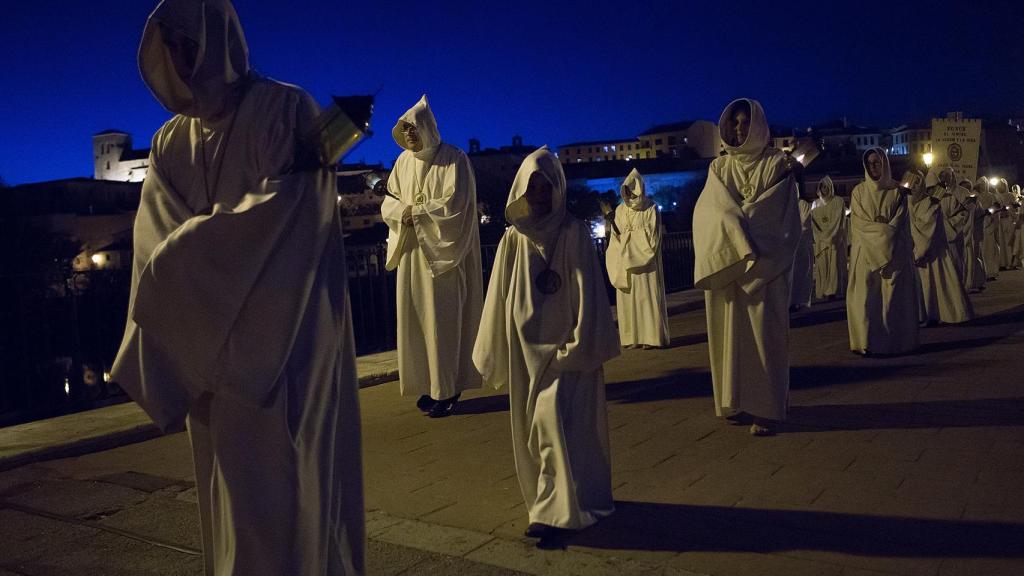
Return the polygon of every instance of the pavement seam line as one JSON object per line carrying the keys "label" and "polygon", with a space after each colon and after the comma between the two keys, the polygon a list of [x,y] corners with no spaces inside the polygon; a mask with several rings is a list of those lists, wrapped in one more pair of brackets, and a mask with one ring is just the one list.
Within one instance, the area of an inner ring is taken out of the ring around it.
{"label": "pavement seam line", "polygon": [[194,556],[201,556],[203,551],[158,540],[114,527],[55,514],[28,506],[14,503],[4,500],[0,500],[0,506],[26,514],[47,518],[52,520],[105,532],[128,538],[154,546]]}

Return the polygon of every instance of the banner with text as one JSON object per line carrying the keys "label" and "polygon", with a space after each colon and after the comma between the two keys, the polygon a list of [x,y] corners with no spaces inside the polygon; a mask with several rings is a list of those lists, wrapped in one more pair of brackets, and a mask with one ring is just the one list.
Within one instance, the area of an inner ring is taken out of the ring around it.
{"label": "banner with text", "polygon": [[981,128],[981,121],[977,119],[932,118],[932,150],[934,157],[933,166],[938,167],[952,166],[958,178],[966,178],[974,182],[978,175],[978,169]]}

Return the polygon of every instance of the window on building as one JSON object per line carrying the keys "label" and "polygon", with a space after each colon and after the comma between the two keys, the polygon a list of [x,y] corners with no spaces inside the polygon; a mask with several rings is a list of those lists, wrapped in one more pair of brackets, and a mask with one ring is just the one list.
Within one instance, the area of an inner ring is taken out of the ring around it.
{"label": "window on building", "polygon": [[609,151],[609,147],[608,146],[604,146],[603,149],[604,152],[608,152]]}
{"label": "window on building", "polygon": [[668,139],[668,145],[672,146],[677,144],[677,138],[674,136],[669,136]]}
{"label": "window on building", "polygon": [[655,145],[657,146],[662,145],[662,139],[655,139]]}
{"label": "window on building", "polygon": [[615,149],[617,148],[616,145],[612,145],[611,147],[611,151],[614,152],[618,151]]}

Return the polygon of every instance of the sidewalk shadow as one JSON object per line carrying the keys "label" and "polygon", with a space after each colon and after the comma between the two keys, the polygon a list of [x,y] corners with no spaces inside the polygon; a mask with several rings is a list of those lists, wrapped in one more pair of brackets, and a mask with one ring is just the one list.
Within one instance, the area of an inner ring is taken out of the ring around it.
{"label": "sidewalk shadow", "polygon": [[712,396],[712,387],[711,374],[706,370],[693,370],[681,369],[666,375],[652,379],[622,382],[606,385],[606,401],[626,404],[678,399],[688,399]]}
{"label": "sidewalk shadow", "polygon": [[456,414],[466,415],[471,414],[481,414],[497,412],[508,412],[510,408],[509,398],[507,393],[499,394],[468,399],[460,400],[456,407]]}
{"label": "sidewalk shadow", "polygon": [[903,557],[1024,558],[1024,524],[1017,523],[941,520],[823,512],[616,501],[616,513],[593,527],[570,538],[568,544],[605,549],[659,551],[708,551],[768,553],[795,550],[819,550],[874,557]]}
{"label": "sidewalk shadow", "polygon": [[965,326],[975,326],[979,327],[986,326],[992,326],[1015,323],[1024,323],[1024,305],[1020,305],[997,313],[978,317],[962,325]]}
{"label": "sidewalk shadow", "polygon": [[691,334],[671,338],[670,343],[668,347],[669,349],[700,344],[708,342],[708,336],[706,332],[699,332],[701,333]]}
{"label": "sidewalk shadow", "polygon": [[790,367],[790,389],[806,389],[818,387],[869,381],[880,381],[894,376],[901,372],[911,372],[918,373],[926,366],[922,364],[905,365],[901,364],[864,364],[846,365],[799,365]]}
{"label": "sidewalk shadow", "polygon": [[803,312],[796,316],[792,316],[790,320],[790,329],[808,327],[841,321],[846,322],[846,310],[845,306],[838,306],[832,303],[828,303],[829,308],[824,308],[816,309],[813,307],[808,311]]}
{"label": "sidewalk shadow", "polygon": [[1024,426],[1024,397],[1009,398],[933,401],[898,403],[800,406],[791,406],[785,428],[790,430],[803,432],[878,429],[914,429],[919,428],[997,426]]}

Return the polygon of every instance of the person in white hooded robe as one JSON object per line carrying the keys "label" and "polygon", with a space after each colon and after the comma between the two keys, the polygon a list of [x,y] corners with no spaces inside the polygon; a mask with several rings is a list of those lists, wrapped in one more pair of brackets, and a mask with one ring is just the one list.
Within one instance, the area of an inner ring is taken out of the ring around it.
{"label": "person in white hooded robe", "polygon": [[998,279],[1000,266],[1001,248],[999,214],[1001,209],[988,179],[981,176],[977,181],[975,187],[979,206],[983,211],[982,258],[985,268],[987,281],[994,281]]}
{"label": "person in white hooded robe", "polygon": [[129,320],[111,375],[165,432],[187,426],[193,450],[205,569],[207,575],[358,574],[364,573],[364,526],[358,393],[344,254],[333,172],[321,166],[300,136],[309,131],[318,112],[315,102],[302,89],[257,76],[249,70],[247,45],[236,12],[228,0],[164,0],[146,22],[138,57],[142,76],[159,102],[175,115],[155,133],[134,230],[134,254]]}
{"label": "person in white hooded robe", "polygon": [[457,401],[463,391],[480,387],[481,379],[472,362],[472,350],[480,320],[483,297],[481,257],[474,174],[469,159],[462,150],[441,141],[435,118],[425,95],[399,119],[391,132],[395,142],[405,149],[396,161],[387,184],[390,194],[384,198],[381,208],[383,219],[389,228],[386,266],[388,270],[398,269],[396,290],[398,333],[398,363],[401,395],[419,395],[417,406],[433,418],[445,417],[453,413]]}
{"label": "person in white hooded robe", "polygon": [[801,187],[801,194],[797,202],[801,225],[801,232],[791,271],[791,287],[790,310],[794,312],[810,307],[814,291],[814,243],[812,211],[815,198],[806,196],[807,190]]}
{"label": "person in white hooded robe", "polygon": [[918,282],[914,264],[914,245],[911,235],[906,198],[892,177],[888,157],[881,148],[870,148],[863,156],[865,178],[851,192],[851,249],[849,278],[846,297],[850,347],[853,352],[865,355],[885,355],[911,352],[918,347]]}
{"label": "person in white hooded robe", "polygon": [[623,202],[615,210],[606,252],[606,265],[611,283],[616,289],[616,306],[621,343],[625,348],[641,347],[646,348],[667,346],[670,341],[661,246],[662,229],[661,216],[655,203],[647,196],[643,176],[634,168],[619,188]]}
{"label": "person in white hooded robe", "polygon": [[1016,211],[1014,205],[1016,199],[1010,190],[1006,178],[1000,178],[997,182],[994,193],[996,202],[1000,208],[994,215],[998,223],[999,253],[999,270],[1009,270],[1014,268],[1013,257],[1015,246],[1016,224]]}
{"label": "person in white hooded robe", "polygon": [[819,198],[812,210],[812,216],[814,243],[814,274],[815,296],[820,299],[835,299],[845,289],[847,270],[847,231],[844,199],[834,194],[834,183],[827,174],[818,184],[817,191]]}
{"label": "person in white hooded robe", "polygon": [[951,167],[945,167],[938,172],[938,187],[934,190],[934,194],[939,200],[948,248],[956,268],[960,280],[966,291],[966,271],[965,238],[967,223],[971,216],[971,208],[968,204],[967,191],[958,185],[955,172]]}
{"label": "person in white hooded robe", "polygon": [[544,146],[525,158],[513,182],[504,215],[510,225],[498,245],[473,358],[485,381],[496,389],[508,385],[514,458],[519,484],[528,510],[530,526],[527,535],[542,538],[540,545],[564,531],[584,529],[613,512],[603,364],[621,353],[613,322],[597,254],[587,226],[566,213],[566,180],[558,159]]}
{"label": "person in white hooded robe", "polygon": [[971,181],[967,179],[961,179],[959,184],[962,189],[961,196],[965,197],[964,205],[967,212],[967,216],[964,221],[964,283],[969,293],[977,293],[985,289],[986,276],[982,254],[984,216],[988,213],[979,206],[978,196],[973,189]]}
{"label": "person in white hooded robe", "polygon": [[789,372],[788,340],[789,330],[790,270],[801,232],[796,173],[801,167],[778,150],[768,147],[769,129],[763,109],[756,100],[741,99],[728,104],[718,123],[727,154],[712,161],[706,184],[696,204],[693,220],[695,256],[695,286],[705,291],[710,360],[716,414],[743,422],[753,416],[750,430],[753,435],[772,435],[775,423],[785,419],[788,408]]}
{"label": "person in white hooded robe", "polygon": [[1013,256],[1011,262],[1011,269],[1021,269],[1024,265],[1024,232],[1024,202],[1020,185],[1014,184],[1011,188],[1013,203],[1010,208],[1015,220],[1013,252]]}
{"label": "person in white hooded robe", "polygon": [[[959,200],[942,185],[946,181],[954,187],[952,169],[941,178],[935,171],[929,171],[923,186],[914,191],[909,202],[911,229],[914,247],[914,261],[920,281],[920,321],[931,325],[942,323],[952,324],[965,322],[973,318],[973,309],[965,287],[957,260],[957,241],[961,236],[959,216],[962,212]],[[952,224],[946,220],[947,212],[957,219]]]}

